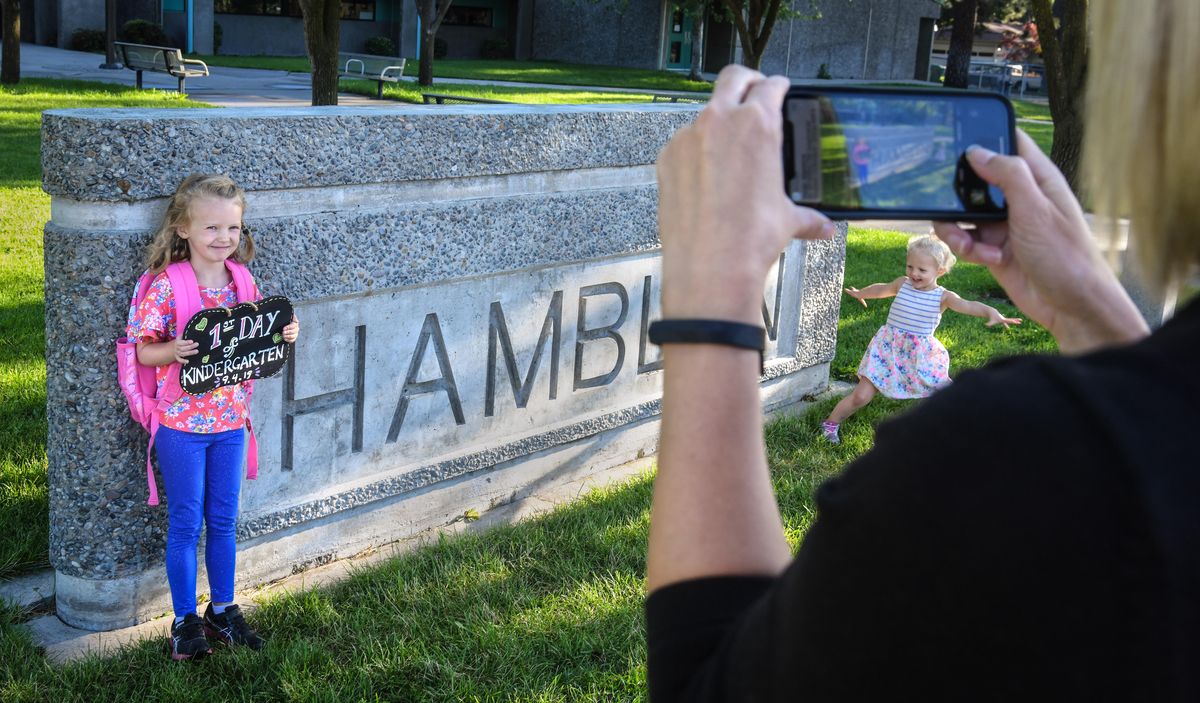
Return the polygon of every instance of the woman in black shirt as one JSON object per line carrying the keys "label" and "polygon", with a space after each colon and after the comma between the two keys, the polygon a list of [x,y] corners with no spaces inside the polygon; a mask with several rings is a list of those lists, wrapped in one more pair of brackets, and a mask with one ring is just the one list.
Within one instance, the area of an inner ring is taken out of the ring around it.
{"label": "woman in black shirt", "polygon": [[[1056,336],[1062,356],[1014,359],[961,375],[954,386],[879,428],[874,449],[818,490],[818,518],[793,559],[770,487],[761,429],[757,352],[721,343],[665,343],[663,426],[651,519],[647,582],[648,671],[652,700],[1200,700],[1200,466],[1194,433],[1200,426],[1200,306],[1192,304],[1153,336],[1097,250],[1066,179],[1023,133],[1014,157],[973,149],[967,154],[976,173],[1006,193],[1009,221],[981,226],[975,236],[947,223],[936,231],[965,260],[986,264],[1017,306]],[[665,147],[659,161],[664,317],[758,324],[765,273],[791,238],[831,237],[834,229],[822,215],[790,203],[780,186],[780,107],[788,81],[732,66],[722,72],[708,108]],[[1151,280],[1172,285],[1200,262],[1200,81],[1196,77],[1200,12],[1193,0],[1093,0],[1087,160],[1089,191],[1100,214],[1129,216]]]}

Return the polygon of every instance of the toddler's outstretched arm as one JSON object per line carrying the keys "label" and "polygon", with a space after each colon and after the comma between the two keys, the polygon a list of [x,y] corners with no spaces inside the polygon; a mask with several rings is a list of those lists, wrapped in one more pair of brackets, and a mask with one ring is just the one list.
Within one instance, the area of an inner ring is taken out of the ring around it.
{"label": "toddler's outstretched arm", "polygon": [[948,289],[943,296],[943,307],[961,313],[986,319],[986,326],[991,327],[1002,323],[1006,329],[1013,324],[1020,324],[1023,319],[1006,317],[994,308],[983,303],[966,300]]}
{"label": "toddler's outstretched arm", "polygon": [[847,287],[844,289],[846,293],[860,301],[864,307],[867,307],[866,299],[872,299],[894,297],[898,293],[905,278],[901,277],[889,283],[878,283],[872,284],[862,289],[858,289],[853,287]]}

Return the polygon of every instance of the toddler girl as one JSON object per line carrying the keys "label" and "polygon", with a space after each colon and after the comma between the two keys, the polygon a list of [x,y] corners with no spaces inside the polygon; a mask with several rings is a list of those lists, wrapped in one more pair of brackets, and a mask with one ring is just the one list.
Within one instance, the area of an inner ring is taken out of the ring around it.
{"label": "toddler girl", "polygon": [[[184,394],[162,413],[154,442],[168,498],[166,568],[175,614],[170,643],[172,659],[188,659],[212,652],[206,633],[224,643],[260,649],[265,642],[246,622],[234,600],[235,528],[242,469],[246,459],[245,429],[249,391],[246,382],[197,395]],[[165,270],[172,262],[187,261],[193,270],[203,308],[236,306],[239,297],[227,259],[242,265],[253,259],[256,245],[241,221],[246,202],[243,191],[228,177],[217,175],[191,175],[182,182],[170,200],[164,220],[148,248],[147,263],[150,274],[158,274],[140,304],[130,310],[127,337],[137,341],[137,359],[143,365],[156,367],[156,380],[161,391],[172,363],[187,364],[199,345],[179,336],[187,320],[176,320],[176,300]],[[197,547],[202,521],[206,526],[205,560],[212,598],[202,618],[196,614]],[[294,343],[300,329],[295,317],[283,330],[284,341]],[[242,300],[260,300],[256,287],[251,295],[242,290]]]}
{"label": "toddler girl", "polygon": [[866,306],[866,299],[895,297],[886,324],[880,328],[871,341],[857,369],[859,381],[855,389],[840,401],[822,425],[822,434],[832,443],[839,443],[838,429],[841,422],[871,401],[878,391],[891,398],[921,398],[950,383],[948,374],[949,360],[947,350],[933,335],[946,309],[987,319],[986,326],[1019,324],[1022,319],[1005,317],[997,310],[985,304],[966,300],[938,285],[938,278],[947,273],[956,261],[948,246],[935,236],[926,235],[912,239],[907,246],[906,275],[887,283],[875,283],[860,290],[852,287],[845,288],[846,292]]}

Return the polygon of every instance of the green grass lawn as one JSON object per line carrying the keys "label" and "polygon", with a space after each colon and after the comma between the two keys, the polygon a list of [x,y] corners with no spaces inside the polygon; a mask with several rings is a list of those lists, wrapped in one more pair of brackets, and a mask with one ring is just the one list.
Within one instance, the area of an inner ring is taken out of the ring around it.
{"label": "green grass lawn", "polygon": [[[434,62],[434,78],[449,78],[539,83],[564,85],[630,88],[651,91],[690,91],[709,92],[712,86],[708,81],[689,81],[685,75],[669,71],[538,61],[441,59]],[[224,66],[244,68],[258,68],[299,72],[311,72],[311,65],[307,57],[196,55],[190,58],[199,58],[211,66]],[[419,63],[416,59],[407,59],[404,75],[414,77],[418,75]]]}
{"label": "green grass lawn", "polygon": [[[385,84],[383,91],[384,98],[402,102],[423,104],[422,93],[430,93],[525,104],[578,104],[650,102],[653,95],[643,94],[547,89],[534,87],[486,86],[445,83],[423,88],[413,83]],[[341,91],[375,97],[378,84],[372,81],[351,80],[341,80]]]}
{"label": "green grass lawn", "polygon": [[1017,119],[1026,119],[1048,121],[1052,121],[1049,104],[1018,99],[1011,99]]}
{"label": "green grass lawn", "polygon": [[76,81],[25,79],[16,86],[0,86],[0,189],[0,428],[0,578],[47,565],[47,490],[42,238],[42,226],[49,218],[49,197],[40,188],[39,135],[42,110],[75,107],[176,107],[195,105],[172,94]]}
{"label": "green grass lawn", "polygon": [[[620,486],[593,493],[542,518],[480,534],[445,539],[430,547],[364,570],[334,587],[270,598],[254,618],[273,641],[263,653],[221,651],[198,667],[173,664],[163,654],[163,642],[147,642],[128,648],[110,660],[91,659],[59,668],[46,664],[9,612],[0,614],[0,698],[6,701],[171,699],[183,701],[242,700],[583,701],[645,700],[645,654],[642,600],[651,477],[645,476]],[[875,424],[919,402],[878,400],[843,424],[843,444],[834,447],[818,439],[818,425],[835,402],[829,398],[802,415],[771,423],[765,432],[773,476],[789,538],[795,547],[815,517],[814,492],[817,485],[871,446]],[[954,373],[1001,353],[1054,348],[1048,334],[1033,324],[1009,331],[984,329],[981,320],[948,313],[939,334],[951,349]],[[902,269],[905,235],[854,229],[848,247],[848,282],[865,283],[894,278]],[[887,303],[873,300],[868,312],[847,295],[843,303],[834,375],[849,379],[868,339],[886,315]],[[961,264],[943,282],[965,297],[985,300],[1011,313],[983,268]]]}

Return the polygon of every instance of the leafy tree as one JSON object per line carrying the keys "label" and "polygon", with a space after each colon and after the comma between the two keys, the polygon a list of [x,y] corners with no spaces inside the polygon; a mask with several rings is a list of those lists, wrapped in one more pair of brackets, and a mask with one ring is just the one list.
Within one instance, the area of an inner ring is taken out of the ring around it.
{"label": "leafy tree", "polygon": [[[1041,30],[1039,36],[1043,54],[1051,114],[1054,122],[1054,139],[1050,157],[1066,177],[1073,190],[1079,195],[1079,166],[1082,149],[1084,97],[1088,62],[1087,23],[1087,0],[1058,0],[1057,4],[1049,0],[1032,0],[1034,15]],[[1055,18],[1053,4],[1061,7],[1061,17]]]}
{"label": "leafy tree", "polygon": [[4,0],[0,5],[3,15],[3,47],[0,59],[0,83],[7,84],[17,84],[20,79],[20,0]]}
{"label": "leafy tree", "polygon": [[337,63],[340,35],[341,0],[298,0],[303,18],[306,48],[312,67],[311,84],[312,106],[338,105],[338,70]]}
{"label": "leafy tree", "polygon": [[721,0],[725,18],[732,22],[737,29],[742,49],[742,63],[749,68],[758,69],[772,32],[777,20],[794,18],[819,19],[821,15],[815,0],[809,0],[807,12],[794,9],[792,0],[760,0]]}
{"label": "leafy tree", "polygon": [[433,79],[432,75],[436,34],[453,0],[415,0],[416,5],[421,24],[420,58],[418,84],[422,86],[432,85]]}

